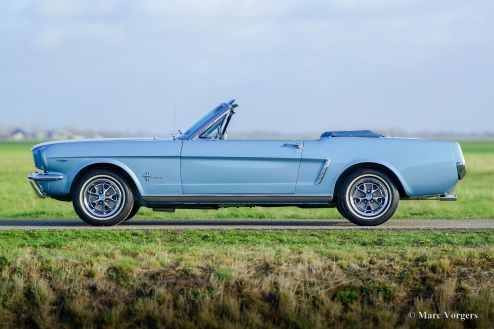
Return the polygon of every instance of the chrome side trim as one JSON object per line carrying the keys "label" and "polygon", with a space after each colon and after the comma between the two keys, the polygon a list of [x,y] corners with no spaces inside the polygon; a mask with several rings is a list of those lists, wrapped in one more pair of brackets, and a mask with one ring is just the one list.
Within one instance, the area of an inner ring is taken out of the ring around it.
{"label": "chrome side trim", "polygon": [[296,204],[306,203],[327,204],[332,201],[332,195],[274,195],[252,194],[213,194],[209,195],[199,194],[192,194],[190,195],[146,196],[143,196],[143,201],[151,203],[181,204],[185,203],[190,204],[199,204],[203,203],[210,204],[262,204],[285,203]]}
{"label": "chrome side trim", "polygon": [[328,159],[326,159],[322,167],[317,179],[316,178],[315,185],[319,185],[321,183],[325,176],[327,172],[330,162],[330,160]]}
{"label": "chrome side trim", "polygon": [[64,176],[60,174],[44,173],[31,173],[28,177],[29,180],[36,181],[54,181],[61,180],[65,177]]}
{"label": "chrome side trim", "polygon": [[286,143],[282,144],[282,147],[286,147],[300,149],[302,148],[302,144],[300,143]]}

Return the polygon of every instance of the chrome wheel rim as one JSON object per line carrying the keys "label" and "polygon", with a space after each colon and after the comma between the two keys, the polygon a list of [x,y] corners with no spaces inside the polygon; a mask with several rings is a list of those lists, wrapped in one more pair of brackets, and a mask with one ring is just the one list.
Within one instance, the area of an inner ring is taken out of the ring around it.
{"label": "chrome wheel rim", "polygon": [[347,198],[352,209],[355,213],[362,217],[370,219],[377,217],[385,212],[389,207],[391,203],[390,200],[390,190],[389,185],[378,177],[373,175],[366,176],[357,178],[350,184],[350,188],[348,189]]}
{"label": "chrome wheel rim", "polygon": [[86,212],[93,217],[97,219],[107,219],[116,215],[121,209],[124,203],[123,187],[114,179],[108,176],[99,176],[93,178],[84,185],[81,195]]}

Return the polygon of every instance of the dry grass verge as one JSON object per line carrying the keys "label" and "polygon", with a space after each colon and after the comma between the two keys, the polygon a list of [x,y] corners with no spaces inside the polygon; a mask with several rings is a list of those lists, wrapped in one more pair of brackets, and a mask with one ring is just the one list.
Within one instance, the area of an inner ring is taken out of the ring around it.
{"label": "dry grass verge", "polygon": [[[395,328],[491,328],[494,321],[494,232],[465,233],[413,232],[192,232],[161,231],[151,232],[61,232],[0,232],[0,322],[4,328],[64,328],[161,328]],[[444,313],[475,313],[479,319],[462,321],[458,319],[424,320],[408,317],[409,312]]]}

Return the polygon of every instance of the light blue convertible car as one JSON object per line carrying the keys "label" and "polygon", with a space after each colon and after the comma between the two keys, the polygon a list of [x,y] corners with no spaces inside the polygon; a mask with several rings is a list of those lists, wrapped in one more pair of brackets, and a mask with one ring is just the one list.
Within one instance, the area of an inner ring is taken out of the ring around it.
{"label": "light blue convertible car", "polygon": [[237,107],[233,100],[219,105],[205,115],[184,132],[171,138],[81,140],[44,143],[32,148],[35,164],[42,172],[29,175],[29,180],[38,196],[73,202],[75,210],[82,220],[92,225],[115,225],[132,218],[142,205],[160,211],[171,211],[184,208],[215,209],[222,207],[281,206],[296,206],[302,208],[337,207],[342,216],[359,225],[378,225],[385,222],[395,213],[400,199],[424,199],[455,200],[454,187],[466,174],[465,163],[460,146],[455,142],[395,138],[385,137],[370,131],[327,131],[316,140],[227,140],[227,129]]}

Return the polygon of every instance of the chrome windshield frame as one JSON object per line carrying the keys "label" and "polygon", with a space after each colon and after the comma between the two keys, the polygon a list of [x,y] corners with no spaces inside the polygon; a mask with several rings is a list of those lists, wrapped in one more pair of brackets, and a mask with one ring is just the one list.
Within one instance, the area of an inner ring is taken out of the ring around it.
{"label": "chrome windshield frame", "polygon": [[229,111],[225,111],[221,116],[219,116],[207,126],[198,134],[192,139],[199,139],[212,140],[212,138],[207,138],[201,137],[204,133],[208,132],[210,128],[218,123],[218,121],[224,120],[223,121],[219,127],[221,131],[223,131]]}
{"label": "chrome windshield frame", "polygon": [[186,135],[181,135],[177,139],[186,140],[201,139],[198,137],[225,115],[224,121],[222,125],[222,131],[224,134],[224,129],[226,129],[225,125],[227,120],[228,120],[228,116],[232,115],[233,109],[233,100],[232,102],[219,104],[222,108],[216,112],[203,124],[195,129],[195,130]]}

